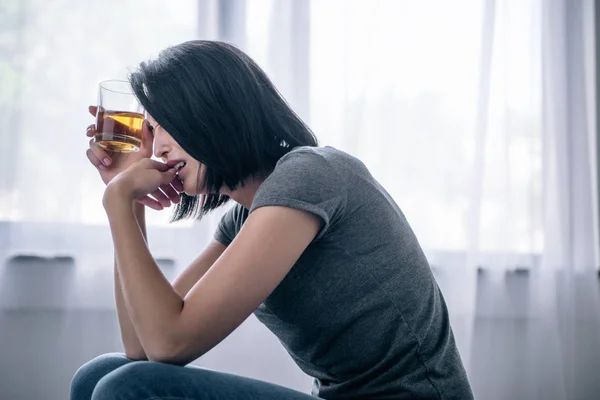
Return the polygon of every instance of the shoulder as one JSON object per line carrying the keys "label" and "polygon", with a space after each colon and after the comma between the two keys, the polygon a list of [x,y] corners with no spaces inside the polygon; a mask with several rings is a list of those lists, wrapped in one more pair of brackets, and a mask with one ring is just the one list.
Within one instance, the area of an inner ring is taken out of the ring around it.
{"label": "shoulder", "polygon": [[330,224],[341,219],[344,214],[346,203],[348,187],[343,165],[346,154],[331,147],[322,148],[316,147],[300,147],[292,150],[281,158],[272,172],[261,185],[255,195],[251,208],[250,213],[261,207],[270,206],[286,207],[308,212],[319,217],[324,224],[320,232],[319,237],[327,230]]}
{"label": "shoulder", "polygon": [[362,164],[360,161],[348,154],[332,147],[298,147],[281,157],[267,181],[282,181],[293,182],[295,186],[305,182],[315,185],[333,185],[339,188],[346,185],[349,176],[353,174]]}
{"label": "shoulder", "polygon": [[281,157],[277,164],[275,169],[283,165],[294,164],[318,163],[314,166],[335,169],[345,165],[344,164],[357,159],[342,151],[332,147],[314,147],[304,146],[295,148],[288,153]]}
{"label": "shoulder", "polygon": [[298,147],[281,157],[273,170],[263,183],[257,192],[256,197],[260,199],[264,196],[281,196],[294,198],[298,196],[302,197],[317,190],[339,193],[345,191],[345,181],[340,164],[340,160],[345,153],[329,147]]}

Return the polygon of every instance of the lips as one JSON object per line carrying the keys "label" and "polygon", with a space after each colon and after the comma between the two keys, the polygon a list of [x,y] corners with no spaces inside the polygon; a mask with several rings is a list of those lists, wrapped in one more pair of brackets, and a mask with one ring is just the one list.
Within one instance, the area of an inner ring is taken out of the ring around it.
{"label": "lips", "polygon": [[184,168],[184,167],[182,168],[176,172],[176,177],[183,183],[184,178],[183,177],[182,171]]}
{"label": "lips", "polygon": [[177,173],[178,174],[180,170],[184,168],[186,164],[184,161],[181,161],[175,165],[174,168],[176,169]]}
{"label": "lips", "polygon": [[178,175],[181,170],[185,167],[186,163],[185,161],[181,160],[171,160],[166,163],[167,166],[171,168],[175,168],[176,170],[176,174]]}

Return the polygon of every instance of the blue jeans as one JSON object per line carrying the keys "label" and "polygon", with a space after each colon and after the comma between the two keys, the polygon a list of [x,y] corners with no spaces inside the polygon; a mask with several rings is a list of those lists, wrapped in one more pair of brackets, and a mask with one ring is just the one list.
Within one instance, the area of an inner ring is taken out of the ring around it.
{"label": "blue jeans", "polygon": [[238,400],[242,399],[265,400],[316,400],[313,396],[267,382],[190,366],[183,367],[148,361],[133,361],[121,354],[113,353],[100,356],[83,365],[75,374],[71,383],[70,400],[154,400],[158,399],[173,400]]}

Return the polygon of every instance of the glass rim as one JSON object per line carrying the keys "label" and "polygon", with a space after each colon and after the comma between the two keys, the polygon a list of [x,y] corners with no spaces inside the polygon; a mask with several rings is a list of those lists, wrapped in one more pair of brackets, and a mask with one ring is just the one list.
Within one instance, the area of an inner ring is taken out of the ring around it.
{"label": "glass rim", "polygon": [[[98,83],[99,90],[104,90],[115,93],[119,94],[128,95],[134,96],[133,90],[131,88],[130,82],[126,80],[114,79],[110,79],[106,80],[103,80]],[[107,84],[125,84],[129,87],[129,91],[124,91],[116,89],[113,89],[107,86]]]}

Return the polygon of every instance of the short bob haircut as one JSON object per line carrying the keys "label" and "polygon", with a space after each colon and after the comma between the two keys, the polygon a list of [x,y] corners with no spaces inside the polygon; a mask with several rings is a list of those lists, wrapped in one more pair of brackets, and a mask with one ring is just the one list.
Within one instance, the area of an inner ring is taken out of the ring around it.
{"label": "short bob haircut", "polygon": [[280,158],[294,148],[301,146],[317,146],[318,142],[311,130],[289,106],[260,67],[246,54],[232,45],[216,41],[195,40],[186,42],[163,50],[156,59],[141,63],[136,71],[130,74],[129,79],[134,93],[148,113],[161,125],[188,154],[204,165],[204,174],[199,177],[198,188],[206,190],[207,195],[197,196],[182,195],[182,200],[173,213],[172,221],[193,217],[198,218],[226,203],[230,198],[219,193],[219,189],[224,186],[234,190],[250,177],[264,177],[272,171]]}

